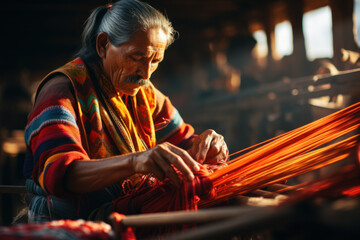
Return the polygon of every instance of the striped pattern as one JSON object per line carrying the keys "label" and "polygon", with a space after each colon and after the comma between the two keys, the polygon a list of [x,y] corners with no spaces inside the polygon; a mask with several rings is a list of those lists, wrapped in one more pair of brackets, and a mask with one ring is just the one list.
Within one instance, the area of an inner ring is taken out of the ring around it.
{"label": "striped pattern", "polygon": [[25,132],[25,141],[29,146],[29,141],[33,135],[34,135],[38,134],[41,129],[48,125],[59,123],[67,124],[72,125],[77,128],[76,121],[74,117],[70,112],[70,111],[60,105],[54,105],[56,106],[51,106],[43,110],[40,114],[36,116],[29,122]]}
{"label": "striped pattern", "polygon": [[67,75],[69,79],[71,79],[75,89],[76,98],[78,106],[79,123],[81,135],[83,141],[83,145],[91,159],[97,159],[112,156],[121,153],[116,149],[115,145],[110,136],[106,135],[104,124],[100,114],[100,104],[92,83],[84,63],[81,59],[76,59],[57,70]]}
{"label": "striped pattern", "polygon": [[32,168],[32,176],[41,187],[47,192],[57,195],[62,195],[66,194],[63,188],[62,179],[66,171],[66,167],[74,160],[79,159],[90,159],[81,144],[81,138],[79,129],[77,124],[75,112],[70,99],[66,97],[66,94],[58,98],[54,98],[53,89],[49,88],[47,91],[47,97],[42,98],[37,104],[37,108],[31,114],[27,125],[25,129],[25,140],[29,149],[28,153],[29,155],[26,160],[31,162],[27,162],[26,166]]}
{"label": "striped pattern", "polygon": [[[27,145],[27,156],[25,160],[24,169],[25,176],[32,179],[48,193],[60,197],[72,195],[64,189],[63,182],[67,167],[75,160],[98,159],[120,154],[106,128],[100,114],[100,104],[91,81],[88,76],[85,66],[81,59],[76,59],[47,76],[44,81],[51,79],[48,83],[42,84],[43,88],[39,93],[33,111],[30,115],[25,131],[25,138]],[[193,128],[184,122],[177,111],[168,99],[154,88],[154,96],[150,100],[157,140],[159,142],[168,141],[176,145],[180,145],[194,134]],[[68,77],[72,82],[66,80],[63,75],[62,81],[55,81],[54,74],[59,72]],[[75,86],[75,97],[72,93]]]}
{"label": "striped pattern", "polygon": [[174,110],[169,119],[166,119],[164,116],[164,121],[156,126],[158,130],[156,132],[157,139],[160,141],[167,138],[169,136],[174,132],[182,125],[183,121],[177,110]]}

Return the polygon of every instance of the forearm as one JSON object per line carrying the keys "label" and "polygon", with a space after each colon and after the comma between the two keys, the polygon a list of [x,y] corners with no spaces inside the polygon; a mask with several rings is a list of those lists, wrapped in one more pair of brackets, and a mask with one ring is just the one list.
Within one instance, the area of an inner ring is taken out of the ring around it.
{"label": "forearm", "polygon": [[187,180],[192,181],[194,177],[193,171],[199,171],[200,169],[197,162],[184,150],[169,143],[162,143],[147,151],[134,153],[97,160],[75,160],[69,165],[65,175],[65,187],[67,191],[78,194],[83,194],[101,189],[116,182],[118,182],[136,173],[145,174],[152,174],[157,178],[161,180],[168,178],[178,186],[182,185],[178,172],[174,170],[177,169]]}
{"label": "forearm", "polygon": [[116,182],[118,182],[134,174],[135,173],[134,168],[132,162],[136,154],[131,154],[116,156],[99,160],[81,160],[75,161],[69,165],[65,178],[65,186],[67,190],[73,193],[82,194],[92,192],[103,188]]}

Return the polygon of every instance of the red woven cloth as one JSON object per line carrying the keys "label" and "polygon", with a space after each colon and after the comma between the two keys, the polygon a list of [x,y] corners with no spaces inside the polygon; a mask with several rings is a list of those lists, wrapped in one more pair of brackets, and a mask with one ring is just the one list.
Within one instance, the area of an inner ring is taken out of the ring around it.
{"label": "red woven cloth", "polygon": [[25,240],[108,240],[113,239],[113,233],[110,225],[102,222],[100,223],[81,220],[60,220],[39,224],[21,224],[13,226],[5,227],[0,227],[0,240],[16,240],[20,239]]}
{"label": "red woven cloth", "polygon": [[[126,215],[146,213],[151,213],[175,211],[186,210],[197,210],[198,202],[202,199],[211,199],[216,195],[211,182],[207,177],[208,173],[204,168],[201,171],[194,173],[195,177],[194,181],[188,181],[184,179],[181,187],[179,188],[175,187],[170,180],[166,179],[164,182],[159,182],[154,186],[144,184],[141,188],[125,196],[119,198],[113,201],[113,211],[119,213]],[[163,236],[167,234],[176,232],[193,227],[193,226],[184,225],[180,227],[174,227],[149,228],[133,229],[137,239],[148,238],[152,236]],[[118,224],[122,224],[120,220]],[[123,230],[128,232],[128,229]]]}

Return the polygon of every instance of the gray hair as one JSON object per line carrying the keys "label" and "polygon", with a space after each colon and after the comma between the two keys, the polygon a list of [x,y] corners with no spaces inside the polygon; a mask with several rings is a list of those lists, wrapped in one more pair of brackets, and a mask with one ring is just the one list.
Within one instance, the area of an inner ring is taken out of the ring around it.
{"label": "gray hair", "polygon": [[75,56],[80,57],[90,60],[98,60],[99,58],[96,49],[96,39],[99,33],[104,32],[109,36],[110,41],[113,45],[118,46],[129,41],[134,33],[138,31],[145,31],[154,27],[159,27],[168,35],[167,48],[174,40],[175,30],[174,30],[170,21],[160,12],[148,4],[135,0],[122,0],[107,6],[101,6],[95,9],[85,23],[85,27],[82,36],[82,46],[80,50]]}

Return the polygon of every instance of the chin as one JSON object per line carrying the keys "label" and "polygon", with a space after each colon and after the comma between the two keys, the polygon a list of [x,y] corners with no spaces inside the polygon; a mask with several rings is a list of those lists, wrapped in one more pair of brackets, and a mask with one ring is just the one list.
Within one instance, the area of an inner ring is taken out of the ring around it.
{"label": "chin", "polygon": [[131,96],[135,96],[138,92],[140,89],[140,87],[132,89],[120,89],[119,92],[123,94]]}

